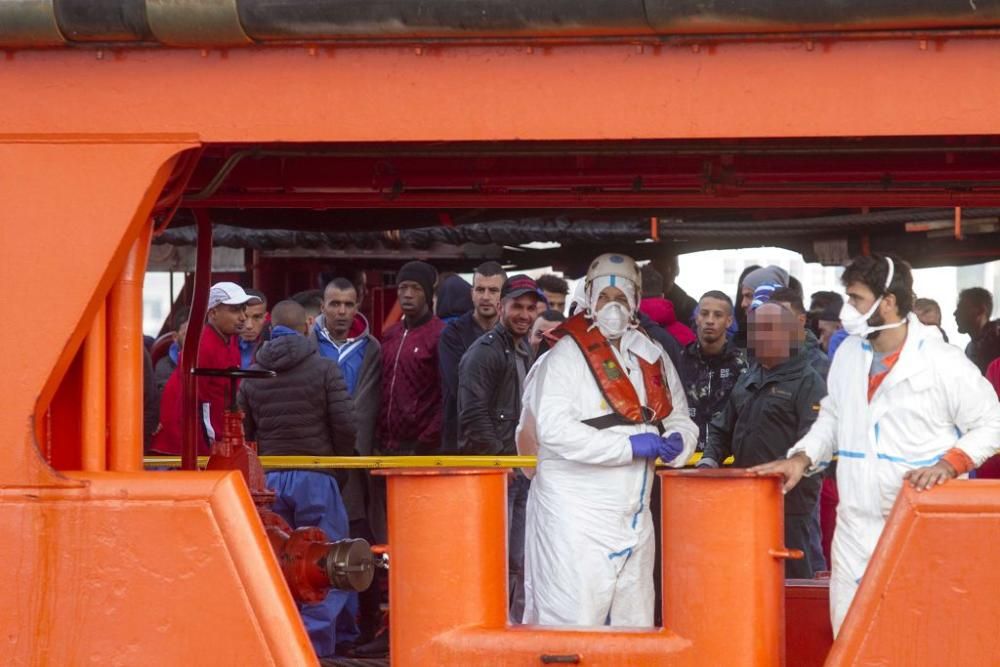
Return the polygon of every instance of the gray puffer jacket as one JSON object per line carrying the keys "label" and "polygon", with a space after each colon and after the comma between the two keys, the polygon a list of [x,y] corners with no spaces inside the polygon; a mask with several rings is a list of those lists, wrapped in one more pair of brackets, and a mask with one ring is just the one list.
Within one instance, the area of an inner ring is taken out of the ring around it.
{"label": "gray puffer jacket", "polygon": [[[248,440],[257,440],[260,455],[349,456],[354,454],[356,432],[353,405],[339,367],[335,362],[319,356],[316,341],[300,335],[287,335],[272,339],[259,348],[252,368],[276,371],[278,377],[261,379],[247,379],[241,382],[237,400],[245,415],[245,432]],[[341,483],[347,478],[344,470],[335,474]]]}

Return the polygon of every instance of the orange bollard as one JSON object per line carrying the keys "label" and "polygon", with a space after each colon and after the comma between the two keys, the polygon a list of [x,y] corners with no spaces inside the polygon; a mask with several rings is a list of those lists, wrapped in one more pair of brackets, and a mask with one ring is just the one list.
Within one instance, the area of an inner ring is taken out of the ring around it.
{"label": "orange bollard", "polygon": [[390,560],[389,580],[391,609],[390,636],[391,655],[394,666],[438,665],[431,639],[458,628],[469,627],[502,629],[507,621],[506,508],[507,471],[503,469],[463,470],[413,470],[389,471],[387,481],[387,507]]}
{"label": "orange bollard", "polygon": [[700,665],[758,664],[763,665],[784,665],[784,557],[789,554],[783,545],[783,498],[777,476],[760,477],[741,470],[674,470],[661,472],[662,523],[663,624],[695,644]]}

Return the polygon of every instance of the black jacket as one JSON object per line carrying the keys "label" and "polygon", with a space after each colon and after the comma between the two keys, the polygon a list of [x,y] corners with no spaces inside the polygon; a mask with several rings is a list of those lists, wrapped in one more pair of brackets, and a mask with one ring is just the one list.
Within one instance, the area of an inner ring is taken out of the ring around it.
{"label": "black jacket", "polygon": [[[516,453],[515,432],[521,410],[522,385],[516,365],[517,352],[513,339],[503,325],[498,323],[494,329],[474,342],[461,360],[459,371],[458,406],[460,451],[465,454],[507,455]],[[533,362],[531,348],[525,338],[518,343],[527,372]]]}
{"label": "black jacket", "polygon": [[[272,370],[279,374],[273,378],[242,380],[238,394],[238,402],[245,415],[246,439],[258,441],[260,455],[350,456],[354,453],[356,433],[353,403],[338,365],[334,361],[319,356],[316,341],[299,335],[288,335],[272,339],[259,348],[252,368]],[[335,474],[341,484],[347,478],[344,470]]]}
{"label": "black jacket", "polygon": [[[739,379],[723,409],[709,424],[704,457],[721,464],[731,454],[734,458],[734,467],[744,468],[784,458],[791,447],[806,434],[818,416],[819,403],[826,393],[826,384],[810,364],[810,355],[805,350],[774,369],[766,370],[756,362]],[[818,476],[804,478],[785,498],[785,512],[791,514],[806,514],[812,511],[818,498],[820,480]]]}
{"label": "black jacket", "polygon": [[454,453],[458,451],[458,403],[459,365],[463,356],[472,344],[487,332],[478,325],[471,311],[466,313],[450,324],[442,331],[438,345],[438,357],[441,380],[443,412],[442,419],[442,453]]}

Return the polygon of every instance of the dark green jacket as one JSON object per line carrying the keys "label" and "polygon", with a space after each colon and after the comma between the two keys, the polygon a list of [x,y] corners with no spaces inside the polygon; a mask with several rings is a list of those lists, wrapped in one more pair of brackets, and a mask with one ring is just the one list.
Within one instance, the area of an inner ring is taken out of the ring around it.
{"label": "dark green jacket", "polygon": [[[827,394],[825,382],[811,365],[811,355],[804,348],[799,354],[769,371],[756,362],[739,379],[723,409],[709,424],[704,458],[720,463],[730,456],[734,456],[734,467],[744,468],[784,458],[788,450],[806,434],[818,416],[820,400]],[[785,498],[786,513],[803,514],[811,512],[818,498],[820,478],[807,476]]]}

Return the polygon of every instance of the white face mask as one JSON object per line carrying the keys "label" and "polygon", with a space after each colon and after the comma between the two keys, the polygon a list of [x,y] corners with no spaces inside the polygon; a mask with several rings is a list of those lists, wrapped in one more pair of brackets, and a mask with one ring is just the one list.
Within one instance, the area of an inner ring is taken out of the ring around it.
{"label": "white face mask", "polygon": [[[868,320],[872,317],[881,303],[884,297],[880,295],[866,313],[862,314],[853,306],[849,302],[845,302],[840,312],[840,318],[843,329],[850,335],[856,335],[866,338],[875,332],[899,327],[906,323],[904,319],[896,323],[877,326],[870,325]],[[884,290],[888,290],[894,274],[894,265],[891,259],[887,257],[888,273]]]}
{"label": "white face mask", "polygon": [[628,328],[630,314],[627,308],[621,304],[616,302],[612,302],[607,304],[597,312],[595,320],[599,329],[604,336],[613,340],[620,338]]}

